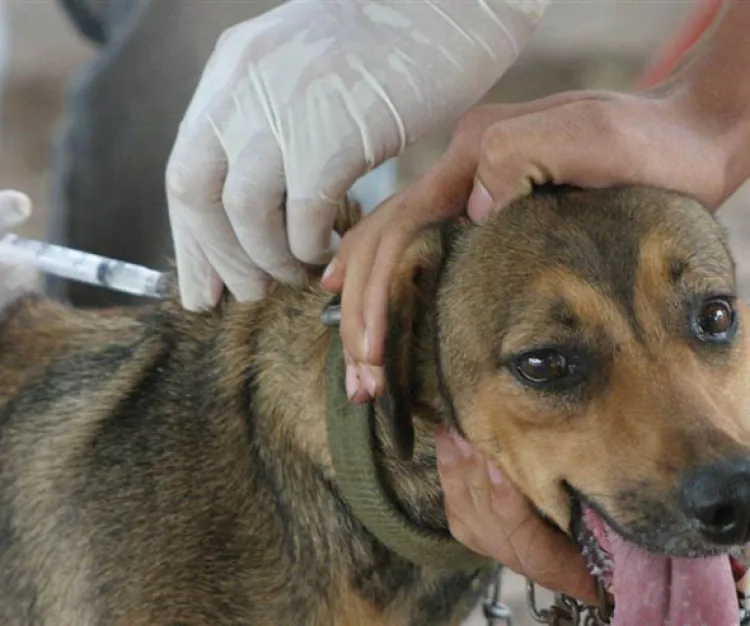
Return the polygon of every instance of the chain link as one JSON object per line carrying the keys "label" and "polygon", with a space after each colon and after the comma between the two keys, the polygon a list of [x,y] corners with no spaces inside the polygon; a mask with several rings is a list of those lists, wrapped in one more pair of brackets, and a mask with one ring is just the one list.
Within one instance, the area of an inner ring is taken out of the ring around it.
{"label": "chain link", "polygon": [[749,599],[743,595],[740,599],[740,626],[750,626],[750,599]]}
{"label": "chain link", "polygon": [[501,601],[502,579],[503,570],[502,566],[496,566],[494,574],[494,579],[488,595],[483,604],[483,612],[488,626],[514,626],[513,613],[512,609]]}
{"label": "chain link", "polygon": [[610,622],[612,610],[603,588],[599,585],[600,602],[598,607],[587,606],[570,597],[563,594],[555,594],[553,605],[545,609],[539,609],[536,600],[536,586],[534,582],[527,579],[526,587],[527,605],[533,619],[538,623],[550,626],[607,626]]}

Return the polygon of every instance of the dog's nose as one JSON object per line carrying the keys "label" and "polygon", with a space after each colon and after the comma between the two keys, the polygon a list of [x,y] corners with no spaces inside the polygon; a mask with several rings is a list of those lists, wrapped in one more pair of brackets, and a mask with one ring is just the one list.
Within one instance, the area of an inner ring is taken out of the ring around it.
{"label": "dog's nose", "polygon": [[725,461],[700,468],[687,478],[682,485],[680,506],[687,516],[698,522],[702,534],[714,542],[727,545],[744,543],[750,540],[750,461]]}

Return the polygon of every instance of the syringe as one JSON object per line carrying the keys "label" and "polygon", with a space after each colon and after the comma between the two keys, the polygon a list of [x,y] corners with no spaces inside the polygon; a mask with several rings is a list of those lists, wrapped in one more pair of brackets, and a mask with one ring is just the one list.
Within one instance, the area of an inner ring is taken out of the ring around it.
{"label": "syringe", "polygon": [[164,297],[166,290],[166,277],[162,273],[145,267],[75,250],[70,248],[20,237],[14,234],[8,234],[0,240],[0,263],[19,264],[29,264],[48,274],[139,296],[158,298]]}

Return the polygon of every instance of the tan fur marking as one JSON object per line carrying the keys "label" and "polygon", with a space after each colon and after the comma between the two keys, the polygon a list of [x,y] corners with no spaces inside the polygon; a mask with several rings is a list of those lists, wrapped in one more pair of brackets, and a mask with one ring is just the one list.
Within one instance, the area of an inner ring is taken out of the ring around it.
{"label": "tan fur marking", "polygon": [[[559,267],[551,267],[535,279],[529,290],[535,294],[535,302],[554,303],[561,300],[568,305],[583,327],[588,331],[596,329],[606,329],[614,341],[624,342],[632,338],[632,331],[620,308],[598,286],[590,284],[569,270]],[[534,344],[539,336],[545,337],[556,320],[549,318],[549,309],[545,307],[531,307],[525,311],[522,319],[509,329],[503,344],[503,353],[515,353]]]}

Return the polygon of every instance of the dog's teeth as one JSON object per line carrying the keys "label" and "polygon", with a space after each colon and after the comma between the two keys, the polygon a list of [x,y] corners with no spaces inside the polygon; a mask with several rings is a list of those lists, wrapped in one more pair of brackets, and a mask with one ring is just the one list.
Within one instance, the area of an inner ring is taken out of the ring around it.
{"label": "dog's teeth", "polygon": [[608,554],[604,552],[593,533],[589,529],[584,527],[579,537],[579,543],[581,547],[581,552],[584,559],[591,574],[599,579],[603,579],[612,571],[613,563]]}

